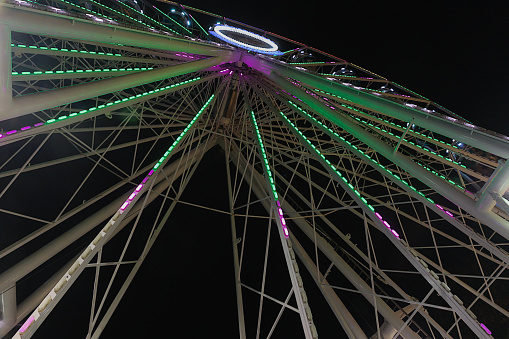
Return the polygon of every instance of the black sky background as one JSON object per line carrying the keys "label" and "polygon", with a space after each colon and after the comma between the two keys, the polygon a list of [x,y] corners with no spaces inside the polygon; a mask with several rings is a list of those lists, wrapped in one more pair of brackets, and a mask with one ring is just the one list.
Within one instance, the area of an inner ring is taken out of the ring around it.
{"label": "black sky background", "polygon": [[[507,17],[509,5],[498,2],[401,2],[381,1],[335,2],[243,1],[189,1],[184,4],[225,16],[306,44],[351,62],[398,83],[436,102],[480,126],[509,135],[509,117],[507,106],[509,85],[508,46],[509,30]],[[176,224],[169,225],[153,249],[104,333],[103,338],[137,337],[146,338],[199,338],[203,337],[234,338],[237,334],[230,233],[228,218],[207,216],[207,220],[200,219],[200,211],[185,208],[179,212]],[[183,200],[196,201],[224,209],[227,197],[223,190],[226,180],[222,155],[217,151],[203,161],[204,166],[195,173],[197,181],[192,184]],[[63,300],[62,317],[71,310],[78,316],[86,317],[87,310],[74,310],[72,297]],[[320,338],[341,338],[333,327],[322,332],[319,327]],[[279,332],[274,338],[292,338],[292,334]],[[316,318],[321,315],[320,308],[313,310]],[[201,232],[195,232],[192,227],[202,227]],[[81,292],[73,287],[75,298]],[[211,167],[220,168],[210,173]]]}

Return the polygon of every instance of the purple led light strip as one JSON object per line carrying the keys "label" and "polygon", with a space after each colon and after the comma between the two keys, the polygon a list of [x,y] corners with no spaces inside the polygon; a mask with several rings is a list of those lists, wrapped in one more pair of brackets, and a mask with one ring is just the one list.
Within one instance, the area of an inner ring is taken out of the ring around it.
{"label": "purple led light strip", "polygon": [[35,320],[36,319],[32,316],[30,316],[21,327],[19,330],[19,333],[22,334],[24,333]]}
{"label": "purple led light strip", "polygon": [[488,335],[491,335],[492,333],[487,327],[485,324],[481,323],[480,324],[480,325],[485,331]]}

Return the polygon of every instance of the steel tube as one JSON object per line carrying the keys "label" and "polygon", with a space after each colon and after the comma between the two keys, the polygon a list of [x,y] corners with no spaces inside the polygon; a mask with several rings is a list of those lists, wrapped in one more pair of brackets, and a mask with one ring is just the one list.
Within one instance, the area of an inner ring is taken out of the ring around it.
{"label": "steel tube", "polygon": [[498,195],[502,196],[506,192],[509,187],[509,160],[504,163],[499,161],[499,165],[494,172],[490,179],[485,185],[482,191],[481,195],[475,204],[478,210],[483,212],[490,211],[494,207],[496,203],[496,199],[493,197]]}
{"label": "steel tube", "polygon": [[11,47],[11,31],[9,27],[4,24],[0,24],[0,100],[1,106],[9,105],[12,99],[12,80],[11,82],[12,74]]}
{"label": "steel tube", "polygon": [[389,100],[327,80],[317,76],[299,71],[293,68],[287,67],[280,65],[275,65],[276,71],[280,74],[286,76],[340,96],[355,103],[409,123],[413,119],[415,124],[421,127],[460,141],[504,158],[509,158],[509,141],[485,134],[476,130],[469,126],[465,126],[449,121],[445,118],[422,112],[416,109],[401,105]]}
{"label": "steel tube", "polygon": [[[372,290],[355,272],[334,250],[322,237],[316,234],[317,244],[319,248],[349,280],[366,298],[369,302],[373,303]],[[254,179],[251,186],[253,192],[257,197],[264,208],[269,212],[271,207],[269,203],[265,198],[269,192],[267,192],[268,188],[261,184],[265,180],[258,172],[253,172]],[[404,323],[381,298],[375,296],[378,310],[386,320],[390,322],[393,327],[397,328],[401,328]],[[309,228],[301,218],[294,218],[293,220],[297,225],[312,241],[315,237],[313,230]],[[420,337],[407,327],[402,332],[402,336],[407,339],[420,339]],[[249,178],[252,173],[244,158],[240,158],[240,165],[247,168]],[[297,213],[289,204],[285,204],[285,209],[288,214]],[[234,151],[232,158],[236,159],[236,155]]]}
{"label": "steel tube", "polygon": [[317,267],[296,238],[291,233],[291,238],[293,245],[293,249],[310,274],[325,298],[331,309],[347,334],[348,338],[355,339],[368,338],[341,300],[330,286],[321,273],[317,276]]}
{"label": "steel tube", "polygon": [[4,120],[39,111],[45,109],[62,105],[106,94],[111,93],[176,76],[202,70],[226,61],[227,58],[212,57],[212,58],[204,59],[167,67],[120,76],[92,82],[21,96],[13,99],[11,106],[5,105],[0,106],[0,120]]}
{"label": "steel tube", "polygon": [[240,59],[250,66],[268,74],[274,71],[278,73],[339,96],[370,109],[404,121],[409,122],[414,119],[413,123],[419,126],[433,131],[445,136],[450,137],[504,158],[509,159],[509,140],[506,140],[480,132],[471,127],[462,125],[448,120],[443,117],[425,113],[420,111],[359,90],[354,89],[309,73],[303,72],[289,66],[246,54]]}
{"label": "steel tube", "polygon": [[455,204],[468,212],[485,224],[509,240],[509,222],[501,217],[493,213],[481,213],[475,207],[475,202],[458,190],[448,185],[444,185],[443,181],[414,162],[407,157],[399,153],[393,155],[393,149],[357,125],[342,115],[325,106],[318,100],[310,96],[303,90],[293,85],[281,76],[271,73],[271,78],[281,87],[285,90],[296,95],[306,104],[324,117],[347,131],[386,158],[402,168],[426,185],[448,199]]}
{"label": "steel tube", "polygon": [[2,313],[1,315],[2,317],[0,323],[0,337],[3,337],[2,330],[3,327],[7,327],[12,328],[16,323],[17,306],[16,297],[16,286],[14,285],[7,290],[3,291],[0,296],[1,307],[0,309]]}

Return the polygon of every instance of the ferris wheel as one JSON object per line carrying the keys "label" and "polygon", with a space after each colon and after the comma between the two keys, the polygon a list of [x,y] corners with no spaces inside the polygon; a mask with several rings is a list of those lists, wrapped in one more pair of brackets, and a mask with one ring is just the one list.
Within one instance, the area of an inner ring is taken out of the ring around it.
{"label": "ferris wheel", "polygon": [[[476,125],[415,92],[352,63],[284,37],[214,14],[169,1],[57,0],[9,0],[0,4],[0,228],[1,337],[23,338],[54,336],[94,338],[146,326],[157,326],[171,332],[188,318],[188,336],[208,318],[226,329],[223,335],[244,338],[328,338],[334,336],[353,338],[497,338],[509,324],[508,280],[509,198],[509,138]],[[148,298],[165,300],[163,310],[138,306]],[[228,295],[217,292],[225,275],[230,282]],[[208,255],[220,246],[234,259]],[[183,277],[184,265],[203,274],[198,277]],[[155,277],[140,288],[132,289],[148,273]],[[199,291],[215,294],[214,305],[209,305]],[[221,314],[221,308],[233,309],[234,321]],[[155,323],[138,323],[146,312]],[[230,274],[215,267],[224,259]],[[192,256],[203,246],[206,252]],[[224,242],[212,237],[219,233]],[[159,247],[155,260],[150,256]]]}

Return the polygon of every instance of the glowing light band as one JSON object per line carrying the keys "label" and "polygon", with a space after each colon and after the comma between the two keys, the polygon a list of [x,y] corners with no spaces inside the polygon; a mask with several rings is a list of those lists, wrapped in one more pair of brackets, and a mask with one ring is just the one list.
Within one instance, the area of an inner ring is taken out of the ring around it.
{"label": "glowing light band", "polygon": [[284,215],[276,188],[273,176],[270,167],[261,136],[259,130],[258,125],[256,121],[256,118],[253,111],[251,111],[251,117],[255,131],[256,136],[262,155],[265,167],[265,172],[269,180],[273,196],[277,206],[278,216],[280,220],[281,227],[283,231],[285,238],[289,238],[289,233]]}
{"label": "glowing light band", "polygon": [[[213,28],[209,33],[221,40],[233,45],[239,47],[255,52],[263,54],[272,55],[282,55],[282,51],[278,51],[278,47],[273,41],[269,39],[252,32],[238,28],[226,25],[216,24]],[[246,43],[230,37],[223,33],[223,31],[229,32],[233,32],[251,38],[255,39],[269,45],[271,47],[260,47]]]}

